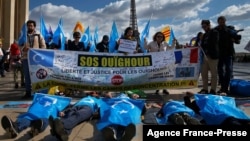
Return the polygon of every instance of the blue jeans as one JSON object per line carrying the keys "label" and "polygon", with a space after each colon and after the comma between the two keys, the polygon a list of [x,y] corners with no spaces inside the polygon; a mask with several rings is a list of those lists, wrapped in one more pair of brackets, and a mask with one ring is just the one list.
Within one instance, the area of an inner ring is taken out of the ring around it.
{"label": "blue jeans", "polygon": [[[20,132],[31,126],[31,122],[33,121],[26,118],[17,118],[16,122],[15,122],[17,126],[18,132]],[[41,132],[45,130],[48,126],[48,119],[44,118],[40,119],[43,120],[43,126],[42,124]]]}
{"label": "blue jeans", "polygon": [[65,116],[61,118],[61,120],[64,126],[65,131],[69,134],[70,134],[73,128],[80,123],[88,119],[92,116],[92,111],[90,107],[88,106],[75,106],[69,109],[69,110],[65,112]]}
{"label": "blue jeans", "polygon": [[[232,62],[232,56],[227,56],[229,57],[220,57],[218,63],[218,69],[219,81],[221,85],[221,89],[223,92],[227,92],[228,91],[231,78],[233,69]],[[225,66],[225,70],[224,68]]]}
{"label": "blue jeans", "polygon": [[32,91],[31,82],[30,73],[29,69],[28,60],[27,59],[23,59],[22,62],[23,69],[25,80],[25,84],[26,92],[31,92]]}

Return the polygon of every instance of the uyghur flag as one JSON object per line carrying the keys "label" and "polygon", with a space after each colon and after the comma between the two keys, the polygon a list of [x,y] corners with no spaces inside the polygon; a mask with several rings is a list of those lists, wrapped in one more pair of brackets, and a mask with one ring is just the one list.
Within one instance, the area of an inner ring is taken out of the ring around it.
{"label": "uyghur flag", "polygon": [[58,117],[58,112],[63,110],[64,109],[70,104],[71,100],[71,98],[58,96],[45,94],[37,93],[34,96],[32,103],[27,112],[18,116],[18,118],[26,118],[32,120],[34,120],[44,118],[49,118],[49,116],[53,116],[54,118]]}
{"label": "uyghur flag", "polygon": [[200,110],[200,113],[203,118],[208,125],[218,125],[222,123],[225,119],[229,117],[233,117],[237,119],[250,120],[250,117],[243,111],[236,106],[235,99],[232,97],[225,96],[211,95],[197,94],[193,97],[195,97],[196,104],[197,104]]}
{"label": "uyghur flag", "polygon": [[176,113],[188,113],[192,118],[195,114],[195,112],[191,109],[189,107],[185,106],[183,102],[177,101],[170,101],[166,103],[163,107],[163,117],[161,118],[157,118],[157,122],[160,124],[167,124],[168,122],[168,117],[173,114]]}
{"label": "uyghur flag", "polygon": [[170,36],[168,42],[169,45],[171,46],[175,38],[175,37],[172,27],[170,30]]}
{"label": "uyghur flag", "polygon": [[55,43],[55,44],[60,46],[61,48],[61,50],[65,50],[65,40],[66,38],[62,27],[60,23],[59,23],[57,28],[54,33],[53,38],[53,43]]}
{"label": "uyghur flag", "polygon": [[91,39],[90,35],[91,37],[90,32],[89,26],[88,26],[81,38],[81,43],[82,41],[84,43],[84,47],[87,48],[89,41],[90,43],[90,37]]}
{"label": "uyghur flag", "polygon": [[140,40],[140,44],[141,50],[145,53],[146,52],[144,47],[145,45],[145,38],[148,38],[149,34],[150,26],[150,20],[149,20],[146,25],[144,29],[141,34]]}
{"label": "uyghur flag", "polygon": [[75,26],[73,30],[73,32],[77,32],[78,30],[78,32],[83,33],[84,32],[84,28],[83,24],[79,21],[77,21]]}
{"label": "uyghur flag", "polygon": [[142,123],[141,122],[141,113],[144,106],[145,101],[143,100],[135,100],[127,98],[113,98],[111,99],[106,98],[102,99],[102,102],[100,110],[100,115],[101,115],[100,119],[97,124],[97,128],[101,131],[104,127],[115,124],[118,125],[126,126],[131,123],[136,124]]}
{"label": "uyghur flag", "polygon": [[18,45],[21,46],[26,42],[27,37],[26,33],[27,33],[26,23],[24,23],[22,27],[21,31],[19,35],[18,41]]}
{"label": "uyghur flag", "polygon": [[109,47],[109,51],[110,53],[114,53],[115,52],[115,48],[117,44],[117,40],[119,39],[119,36],[115,21],[114,21],[112,25],[112,27],[110,35]]}
{"label": "uyghur flag", "polygon": [[43,16],[40,16],[40,33],[44,38],[46,43],[50,42],[49,41],[49,35],[48,37],[49,33],[49,32],[46,26]]}

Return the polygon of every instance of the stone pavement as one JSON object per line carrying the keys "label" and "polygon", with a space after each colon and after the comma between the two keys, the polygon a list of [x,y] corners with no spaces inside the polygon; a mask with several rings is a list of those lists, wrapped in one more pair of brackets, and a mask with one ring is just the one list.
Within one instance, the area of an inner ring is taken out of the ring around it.
{"label": "stone pavement", "polygon": [[[8,72],[4,78],[0,78],[0,105],[2,105],[10,101],[24,101],[20,99],[24,94],[24,88],[20,88],[16,89],[14,87],[12,73]],[[88,121],[78,125],[79,126],[75,127],[70,136],[69,140],[72,141],[101,141],[103,140],[101,135],[99,131],[95,128],[95,120],[91,120],[93,121]],[[5,135],[5,131],[0,126],[0,140],[7,141],[14,141],[12,140],[19,141],[56,141],[58,140],[54,137],[50,135],[50,128],[48,127],[44,132],[33,138],[30,138],[27,132],[30,130],[29,128],[19,134],[17,138],[13,139],[7,139],[9,138]],[[234,69],[234,77],[238,79],[243,79],[250,80],[250,75],[249,71],[247,67],[250,64],[235,64]],[[164,96],[163,94],[164,99],[174,99],[178,100],[182,99],[184,94],[186,91],[190,91],[195,93],[199,91],[201,88],[199,87],[198,88],[186,89],[169,89],[170,95]],[[27,109],[25,108],[2,108],[4,109],[0,109],[0,120],[4,114],[10,116],[14,121],[18,115],[22,113],[27,111]],[[137,132],[136,137],[131,141],[142,141],[142,125],[138,125],[137,128]],[[154,93],[154,91],[145,91],[148,93]],[[201,79],[199,82],[199,86],[201,85]],[[73,100],[78,100],[78,98],[73,98]],[[250,113],[249,111],[246,112]]]}

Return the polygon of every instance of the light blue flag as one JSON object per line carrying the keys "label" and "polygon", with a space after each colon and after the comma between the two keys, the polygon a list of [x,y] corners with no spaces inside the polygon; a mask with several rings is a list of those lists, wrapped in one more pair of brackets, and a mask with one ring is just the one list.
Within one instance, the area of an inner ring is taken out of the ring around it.
{"label": "light blue flag", "polygon": [[146,37],[147,39],[149,35],[150,25],[150,21],[152,20],[149,20],[146,25],[144,29],[141,34],[140,39],[140,46],[141,50],[145,53],[147,52],[144,47],[145,43],[144,39],[145,40]]}
{"label": "light blue flag", "polygon": [[66,38],[62,27],[59,23],[58,26],[53,35],[53,43],[54,43],[62,48],[59,49],[64,50],[65,50],[65,42]]}
{"label": "light blue flag", "polygon": [[90,37],[91,39],[90,34],[90,30],[89,25],[82,36],[80,41],[84,43],[84,47],[87,48],[89,41],[90,43]]}
{"label": "light blue flag", "polygon": [[50,35],[45,23],[43,16],[41,14],[40,19],[40,33],[44,38],[46,43],[50,41],[49,40]]}
{"label": "light blue flag", "polygon": [[90,36],[90,42],[91,44],[89,52],[96,52],[96,43],[95,45],[94,40],[92,36]]}
{"label": "light blue flag", "polygon": [[45,94],[37,93],[34,96],[32,103],[27,112],[18,116],[18,118],[26,118],[32,120],[34,120],[44,118],[49,118],[49,116],[53,116],[54,118],[58,117],[58,113],[64,109],[70,104],[71,100],[71,98],[67,97],[58,96]]}
{"label": "light blue flag", "polygon": [[166,103],[163,108],[163,117],[161,118],[156,118],[157,122],[160,124],[167,124],[168,122],[168,118],[171,114],[184,112],[189,114],[189,115],[193,117],[195,116],[195,112],[191,109],[184,105],[184,103],[179,101],[170,101]]}
{"label": "light blue flag", "polygon": [[94,42],[96,46],[99,41],[98,28],[98,26],[96,26],[94,34]]}
{"label": "light blue flag", "polygon": [[111,33],[110,34],[109,47],[109,51],[110,53],[114,53],[115,52],[115,48],[117,44],[117,40],[119,39],[119,36],[115,21],[114,21],[112,25]]}
{"label": "light blue flag", "polygon": [[173,42],[173,41],[175,38],[175,37],[172,27],[170,31],[170,36],[168,44],[171,46]]}
{"label": "light blue flag", "polygon": [[27,37],[27,32],[26,21],[23,25],[19,35],[18,41],[18,45],[21,46],[25,43],[26,43]]}
{"label": "light blue flag", "polygon": [[225,119],[229,117],[233,117],[239,119],[250,120],[250,118],[249,116],[245,114],[245,112],[240,109],[236,106],[235,100],[233,97],[223,96],[212,95],[196,94],[195,97],[196,104],[197,104],[200,110],[200,113],[203,118],[208,125],[218,125],[222,123]]}
{"label": "light blue flag", "polygon": [[56,53],[52,50],[46,50],[34,49],[30,49],[28,52],[28,57],[29,65],[31,66],[36,65],[34,66],[40,65],[44,67],[53,67],[53,62],[55,54]]}
{"label": "light blue flag", "polygon": [[82,106],[86,105],[84,106],[89,106],[92,110],[93,113],[98,111],[99,107],[100,109],[101,99],[97,99],[97,98],[90,96],[86,96],[88,97],[85,97],[79,100],[78,102],[73,105],[76,106]]}
{"label": "light blue flag", "polygon": [[97,124],[97,128],[100,130],[101,130],[105,127],[111,125],[119,125],[126,126],[131,123],[136,124],[140,124],[141,122],[141,113],[144,106],[145,101],[143,100],[135,100],[127,98],[113,98],[111,99],[107,98],[103,98],[102,101],[100,111],[100,119]]}
{"label": "light blue flag", "polygon": [[62,28],[63,26],[63,20],[62,16],[59,20],[59,23],[57,24],[61,25]]}

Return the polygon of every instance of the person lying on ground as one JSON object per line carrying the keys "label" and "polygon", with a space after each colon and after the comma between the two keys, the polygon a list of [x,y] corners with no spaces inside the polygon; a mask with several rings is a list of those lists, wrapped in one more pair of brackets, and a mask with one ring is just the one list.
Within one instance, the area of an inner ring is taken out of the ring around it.
{"label": "person lying on ground", "polygon": [[243,111],[236,106],[235,98],[226,96],[213,95],[195,94],[191,92],[187,92],[185,97],[184,98],[184,102],[186,106],[192,109],[203,118],[203,120],[204,124],[211,125],[250,125],[250,117]]}
{"label": "person lying on ground", "polygon": [[143,110],[145,106],[145,101],[143,100],[137,99],[139,95],[133,94],[132,93],[131,98],[127,96],[128,95],[122,93],[119,96],[110,98],[103,98],[100,110],[100,119],[97,123],[97,129],[101,131],[106,141],[131,141],[134,137],[136,133],[136,124],[142,123],[141,122],[141,116],[143,112]]}
{"label": "person lying on ground", "polygon": [[50,129],[51,135],[56,136],[59,140],[63,141],[67,141],[69,140],[69,136],[71,133],[74,127],[87,120],[88,120],[94,116],[97,116],[98,115],[98,111],[100,107],[99,102],[100,104],[100,100],[99,95],[97,92],[91,92],[91,94],[81,99],[77,102],[71,107],[66,109],[66,110],[59,113],[60,117],[61,118],[57,118],[49,117],[49,123],[51,130]]}
{"label": "person lying on ground", "polygon": [[29,132],[29,134],[33,137],[44,131],[47,128],[48,124],[48,120],[49,116],[56,117],[58,116],[57,113],[65,108],[70,104],[71,98],[55,96],[51,95],[43,94],[35,94],[32,103],[29,108],[27,112],[22,114],[18,116],[16,120],[14,122],[9,116],[5,115],[4,115],[1,120],[1,124],[7,135],[11,138],[16,138],[20,132],[21,132],[31,126],[31,130]]}
{"label": "person lying on ground", "polygon": [[157,113],[156,115],[158,123],[165,124],[183,125],[201,125],[200,121],[196,118],[195,117],[195,112],[190,108],[184,105],[184,103],[179,101],[169,100],[169,101],[165,103],[162,107]]}

